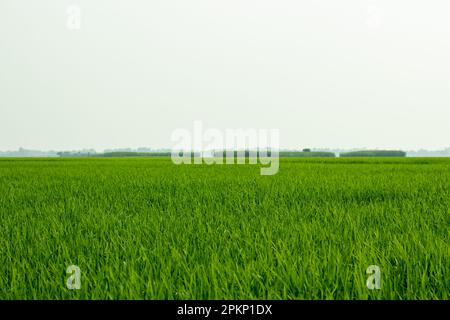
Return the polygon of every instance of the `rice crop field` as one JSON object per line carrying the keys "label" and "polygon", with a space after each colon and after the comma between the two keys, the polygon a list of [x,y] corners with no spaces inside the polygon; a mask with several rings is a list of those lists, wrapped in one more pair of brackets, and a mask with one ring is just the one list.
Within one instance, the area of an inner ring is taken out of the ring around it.
{"label": "rice crop field", "polygon": [[[0,159],[0,299],[450,299],[450,159],[414,158],[281,158],[279,174],[261,177],[258,165],[174,165],[169,158],[116,158],[50,159]],[[66,269],[71,265],[79,266],[81,289],[68,290]],[[377,265],[380,271],[380,288],[372,290],[367,287],[367,267]]]}

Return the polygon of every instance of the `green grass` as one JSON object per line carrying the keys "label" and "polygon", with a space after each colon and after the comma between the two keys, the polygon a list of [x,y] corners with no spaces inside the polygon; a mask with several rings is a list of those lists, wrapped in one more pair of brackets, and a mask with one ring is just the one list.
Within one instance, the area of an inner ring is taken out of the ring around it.
{"label": "green grass", "polygon": [[[450,299],[450,159],[383,158],[369,159],[281,159],[279,174],[272,176],[261,176],[257,165],[173,165],[169,159],[12,159],[0,160],[0,299]],[[73,264],[81,267],[81,290],[68,290],[65,285],[67,267]],[[377,264],[381,269],[381,290],[366,289],[366,267]]]}

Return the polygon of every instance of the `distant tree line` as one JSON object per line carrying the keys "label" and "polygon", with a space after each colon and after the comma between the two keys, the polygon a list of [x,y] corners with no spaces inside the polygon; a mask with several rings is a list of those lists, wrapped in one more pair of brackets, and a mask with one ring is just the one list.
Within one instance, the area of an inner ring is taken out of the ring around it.
{"label": "distant tree line", "polygon": [[280,157],[335,157],[335,153],[331,152],[317,151],[318,152],[310,151],[282,151],[284,152],[280,152]]}
{"label": "distant tree line", "polygon": [[[68,151],[56,153],[60,157],[99,157],[107,158],[116,157],[170,157],[172,152],[147,152],[125,151],[119,151],[99,153],[91,152],[71,152]],[[407,152],[395,150],[365,150],[363,151],[357,151],[340,153],[339,157],[405,157]],[[279,151],[279,157],[319,158],[332,158],[337,156],[334,152],[322,151],[311,151],[311,149],[303,149],[303,151]],[[271,150],[263,151],[252,151],[246,150],[238,151],[229,151],[221,150],[219,151],[213,151],[202,154],[213,157],[227,157],[230,152],[232,152],[235,158],[242,156],[247,158],[252,157],[260,157],[271,156]],[[190,157],[198,157],[202,156],[201,152],[191,152]]]}
{"label": "distant tree line", "polygon": [[97,154],[94,152],[93,153],[87,152],[80,152],[62,151],[64,152],[59,152],[56,154],[60,157],[67,158],[87,157],[94,156]]}
{"label": "distant tree line", "polygon": [[104,153],[95,155],[97,157],[168,157],[172,154],[169,152],[108,152]]}
{"label": "distant tree line", "polygon": [[407,152],[395,150],[366,150],[368,151],[363,151],[345,152],[340,154],[340,157],[405,157]]}

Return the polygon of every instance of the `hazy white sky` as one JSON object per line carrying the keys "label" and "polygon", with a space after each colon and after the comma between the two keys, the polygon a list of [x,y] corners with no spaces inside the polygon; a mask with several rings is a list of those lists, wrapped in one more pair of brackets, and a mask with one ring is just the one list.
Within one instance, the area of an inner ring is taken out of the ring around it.
{"label": "hazy white sky", "polygon": [[[0,150],[23,148],[44,149],[112,148],[123,147],[171,147],[170,134],[177,128],[191,129],[194,120],[200,120],[209,128],[279,128],[281,147],[380,148],[437,148],[450,146],[450,2],[446,0],[415,1],[409,0],[188,0],[71,0],[0,0]],[[75,31],[67,27],[69,4],[81,8],[81,28]]]}

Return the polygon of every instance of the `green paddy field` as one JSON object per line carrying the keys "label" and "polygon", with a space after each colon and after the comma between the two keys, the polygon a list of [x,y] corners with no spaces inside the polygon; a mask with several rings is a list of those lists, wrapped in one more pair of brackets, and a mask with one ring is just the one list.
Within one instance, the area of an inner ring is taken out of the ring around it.
{"label": "green paddy field", "polygon": [[[0,299],[450,299],[450,159],[414,158],[341,158],[319,159],[281,158],[279,174],[261,177],[258,165],[174,165],[169,158],[88,158],[80,159],[0,159]],[[81,290],[69,290],[66,286],[68,265],[78,265],[81,271]],[[368,290],[366,268],[375,264],[381,269],[381,289]]]}

